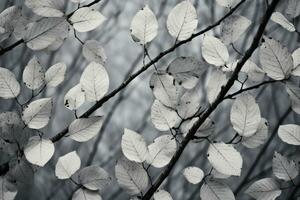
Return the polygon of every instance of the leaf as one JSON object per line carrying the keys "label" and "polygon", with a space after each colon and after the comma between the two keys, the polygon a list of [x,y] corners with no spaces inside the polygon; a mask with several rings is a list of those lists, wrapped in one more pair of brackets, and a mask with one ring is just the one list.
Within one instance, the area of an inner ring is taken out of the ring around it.
{"label": "leaf", "polygon": [[214,143],[210,145],[208,149],[208,159],[213,167],[218,171],[226,175],[240,176],[241,174],[241,170],[243,161],[241,156],[239,152],[230,144],[220,143]]}
{"label": "leaf", "polygon": [[61,83],[62,83],[65,77],[66,67],[67,66],[63,63],[58,63],[52,66],[46,71],[45,76],[45,81],[48,87],[49,86],[55,87],[57,86]]}
{"label": "leaf", "polygon": [[193,88],[195,89],[188,90],[184,93],[180,99],[180,100],[179,104],[176,109],[178,113],[178,114],[181,118],[186,119],[191,117],[194,116],[197,111],[199,111],[200,108],[201,98],[198,88]]}
{"label": "leaf", "polygon": [[83,55],[89,62],[93,62],[93,61],[98,63],[102,65],[103,65],[106,63],[107,57],[104,50],[102,46],[98,41],[94,40],[88,40],[83,44],[82,51]]}
{"label": "leaf", "polygon": [[18,96],[20,92],[20,86],[14,74],[9,70],[5,68],[0,67],[0,97],[4,98],[5,99],[13,98]]}
{"label": "leaf", "polygon": [[64,13],[63,14],[62,10],[64,6],[64,2],[61,0],[50,0],[52,1],[46,0],[26,0],[25,3],[26,6],[32,10],[35,14],[45,17],[63,17]]}
{"label": "leaf", "polygon": [[229,55],[228,51],[226,47],[218,38],[211,36],[205,36],[203,40],[202,47],[202,55],[206,62],[213,65],[217,66],[217,67],[226,65],[229,59]]}
{"label": "leaf", "polygon": [[141,10],[137,12],[133,19],[132,18],[130,29],[131,35],[134,41],[142,45],[144,45],[149,42],[150,42],[157,36],[158,28],[158,23],[155,15],[148,5],[144,6]]}
{"label": "leaf", "polygon": [[211,104],[215,101],[223,86],[227,83],[227,79],[225,74],[221,71],[219,70],[215,70],[209,75],[208,80],[208,82],[206,87],[207,93],[207,97],[210,104]]}
{"label": "leaf", "polygon": [[253,183],[245,192],[246,193],[252,197],[258,200],[275,200],[281,193],[281,191],[277,182],[271,178],[264,178]]}
{"label": "leaf", "polygon": [[41,18],[41,19],[35,22],[28,24],[26,28],[26,32],[24,34],[24,42],[26,43],[27,47],[33,50],[41,50],[46,48],[55,42],[56,42],[57,39],[62,38],[66,38],[68,34],[69,28],[69,26],[65,18]]}
{"label": "leaf", "polygon": [[99,101],[107,92],[109,88],[109,78],[105,68],[100,64],[95,62],[91,62],[85,69],[82,74],[80,79],[80,83],[83,91],[85,92],[86,96],[86,100],[90,102],[97,101]]}
{"label": "leaf", "polygon": [[22,119],[26,125],[30,128],[35,129],[40,129],[46,126],[48,123],[51,116],[52,105],[52,101],[51,98],[43,98],[34,101],[29,104],[25,109],[22,114]]}
{"label": "leaf", "polygon": [[189,182],[193,184],[197,184],[201,182],[204,177],[204,173],[200,168],[191,166],[192,167],[188,167],[183,170],[183,174],[184,176],[187,180]]}
{"label": "leaf", "polygon": [[107,172],[104,169],[97,166],[89,166],[84,168],[79,171],[78,176],[79,183],[83,185],[86,188],[90,190],[98,190],[103,191],[107,185],[109,185],[111,182],[111,178]]}
{"label": "leaf", "polygon": [[0,42],[4,41],[5,40],[10,37],[16,26],[20,20],[21,18],[21,8],[18,6],[12,6],[7,8],[0,13]]}
{"label": "leaf", "polygon": [[293,62],[294,67],[292,71],[292,75],[296,76],[300,76],[300,48],[296,49],[292,54]]}
{"label": "leaf", "polygon": [[291,18],[295,18],[300,15],[300,2],[297,0],[289,0],[287,6],[286,12]]}
{"label": "leaf", "polygon": [[119,184],[121,188],[125,189],[130,195],[134,195],[139,194],[148,187],[148,176],[146,172],[143,167],[139,164],[128,160],[124,158],[121,158],[115,167],[115,175]]}
{"label": "leaf", "polygon": [[289,160],[284,156],[283,156],[279,153],[275,152],[274,155],[272,162],[272,167],[274,175],[278,178],[286,181],[290,181],[298,176],[298,173],[299,169],[297,164],[293,160]]}
{"label": "leaf", "polygon": [[24,151],[25,156],[28,161],[33,164],[36,165],[43,167],[51,158],[53,156],[55,149],[54,145],[51,140],[41,138],[38,136],[34,136],[29,139],[28,143],[25,148]]}
{"label": "leaf", "polygon": [[146,161],[153,166],[157,168],[161,168],[168,164],[175,153],[177,147],[175,139],[170,135],[164,135],[155,139],[153,143],[148,146],[149,152],[149,156]]}
{"label": "leaf", "polygon": [[156,99],[157,99],[163,104],[168,107],[175,108],[177,105],[181,95],[182,89],[175,81],[174,77],[168,74],[164,73],[159,73],[157,72],[152,74],[150,81],[150,88],[151,88]]}
{"label": "leaf", "polygon": [[239,15],[231,15],[223,21],[221,27],[222,37],[221,37],[223,42],[226,44],[231,44],[237,41],[241,36],[250,26],[252,22],[247,18],[243,16]]}
{"label": "leaf", "polygon": [[180,119],[176,112],[170,108],[167,107],[160,103],[160,101],[156,100],[155,100],[151,108],[151,118],[152,122],[155,127],[156,128],[161,131],[167,131],[172,128],[176,126],[180,121]]}
{"label": "leaf", "polygon": [[285,29],[289,31],[290,32],[295,32],[296,29],[295,29],[294,25],[290,22],[288,20],[282,13],[278,12],[274,12],[271,17],[271,20],[276,23],[283,27]]}
{"label": "leaf", "polygon": [[145,161],[147,156],[148,156],[148,151],[146,143],[143,137],[139,134],[129,129],[124,128],[124,133],[122,137],[121,145],[123,154],[130,160],[133,161],[140,163]]}
{"label": "leaf", "polygon": [[15,186],[14,186],[10,183],[8,181],[4,176],[0,176],[0,200],[14,200],[16,195],[17,195],[17,192]]}
{"label": "leaf", "polygon": [[226,175],[222,173],[221,173],[215,169],[214,168],[211,172],[212,177],[215,179],[226,179],[230,177],[230,175]]}
{"label": "leaf", "polygon": [[286,47],[284,47],[278,42],[273,39],[270,39],[265,37],[263,42],[260,48],[260,61],[262,65],[263,70],[266,72],[269,77],[275,80],[281,80],[289,77],[291,72],[293,68],[293,60],[291,55]]}
{"label": "leaf", "polygon": [[261,117],[260,110],[258,105],[255,101],[254,97],[248,94],[245,94],[238,97],[237,97],[232,106],[230,114],[230,119],[234,129],[237,133],[241,136],[249,137],[255,134],[261,121]]}
{"label": "leaf", "polygon": [[167,28],[169,33],[178,40],[180,41],[185,40],[191,36],[197,27],[198,23],[197,14],[195,7],[187,0],[184,0],[175,6],[171,11],[168,16],[167,21]]}
{"label": "leaf", "polygon": [[170,194],[170,193],[164,190],[160,189],[161,190],[156,191],[153,196],[154,200],[173,200],[173,199]]}
{"label": "leaf", "polygon": [[91,191],[87,189],[83,188],[79,188],[79,189],[75,191],[72,197],[72,200],[102,200],[101,196],[95,191]]}
{"label": "leaf", "polygon": [[235,200],[234,194],[233,193],[229,187],[225,184],[216,180],[209,180],[202,184],[200,191],[200,195],[201,199],[206,200]]}
{"label": "leaf", "polygon": [[66,94],[64,98],[64,103],[65,107],[71,110],[75,110],[79,108],[85,101],[85,94],[81,89],[81,85],[79,84],[77,84],[69,90]]}
{"label": "leaf", "polygon": [[96,136],[100,130],[103,122],[102,117],[96,117],[98,116],[94,117],[76,119],[71,123],[69,127],[69,131],[67,134],[70,138],[78,142],[84,142],[89,140]]}
{"label": "leaf", "polygon": [[267,140],[268,136],[268,124],[266,120],[267,119],[262,118],[258,127],[256,131],[253,136],[247,137],[243,137],[242,140],[242,144],[248,148],[256,148],[261,145]]}
{"label": "leaf", "polygon": [[167,69],[167,73],[173,76],[175,80],[180,85],[187,89],[191,89],[195,87],[200,77],[206,69],[203,64],[196,60],[195,58],[191,57],[178,57],[172,61],[169,65]]}
{"label": "leaf", "polygon": [[300,145],[300,126],[295,124],[289,124],[285,125],[281,125],[278,130],[278,134],[281,140],[289,144],[294,145]]}
{"label": "leaf", "polygon": [[71,177],[80,167],[81,163],[81,161],[79,157],[76,152],[77,151],[71,151],[73,152],[68,153],[63,156],[59,157],[55,167],[55,174],[58,179],[67,179]]}
{"label": "leaf", "polygon": [[290,98],[292,110],[298,114],[300,114],[300,87],[297,86],[293,84],[289,83],[287,83],[286,86],[287,93],[288,93]]}
{"label": "leaf", "polygon": [[34,90],[39,88],[44,84],[45,78],[44,70],[40,63],[35,56],[28,62],[23,72],[23,81],[28,88]]}
{"label": "leaf", "polygon": [[219,5],[224,7],[231,8],[237,4],[240,0],[216,0]]}
{"label": "leaf", "polygon": [[70,20],[75,30],[79,32],[87,32],[92,30],[96,28],[103,23],[106,19],[100,12],[92,8],[88,7],[82,7],[84,8],[80,8],[77,10],[75,12],[70,18]]}

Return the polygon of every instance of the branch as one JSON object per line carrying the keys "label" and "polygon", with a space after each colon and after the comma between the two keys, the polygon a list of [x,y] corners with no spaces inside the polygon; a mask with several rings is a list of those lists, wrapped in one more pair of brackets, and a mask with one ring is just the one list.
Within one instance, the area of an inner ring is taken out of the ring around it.
{"label": "branch", "polygon": [[180,146],[165,169],[160,174],[157,179],[142,198],[142,200],[150,200],[152,196],[167,177],[177,162],[188,143],[192,140],[194,136],[198,129],[203,123],[217,107],[224,99],[225,96],[229,90],[233,85],[235,81],[238,77],[238,75],[246,61],[250,58],[257,47],[259,46],[261,38],[263,34],[267,24],[271,16],[280,0],[273,0],[273,1],[268,8],[264,16],[256,34],[250,47],[246,52],[242,59],[238,63],[232,75],[225,86],[223,87],[216,100],[212,104],[200,117],[189,131],[187,135],[182,142]]}
{"label": "branch", "polygon": [[[265,81],[259,84],[246,88],[238,90],[238,91],[231,94],[225,96],[224,99],[224,100],[227,99],[232,99],[239,94],[243,93],[243,92],[255,89],[257,89],[262,86],[268,84],[274,83],[276,82],[280,82],[277,80],[271,80],[269,81]],[[284,80],[279,80],[282,81]]]}
{"label": "branch", "polygon": [[[162,52],[158,55],[152,60],[145,65],[139,70],[135,73],[133,74],[118,87],[109,93],[101,99],[82,115],[81,114],[80,118],[85,118],[89,116],[95,111],[99,108],[105,103],[112,98],[122,90],[132,81],[137,77],[144,72],[154,64],[158,62],[159,60],[167,55],[172,52],[179,47],[191,41],[195,38],[209,31],[217,26],[221,24],[221,22],[234,13],[234,11],[238,9],[246,0],[243,0],[233,8],[225,15],[215,23],[194,34],[189,38],[185,40],[179,42],[174,45],[168,49]],[[52,138],[51,137],[52,142],[56,142],[58,141],[67,134],[68,130],[68,128],[66,128]]]}

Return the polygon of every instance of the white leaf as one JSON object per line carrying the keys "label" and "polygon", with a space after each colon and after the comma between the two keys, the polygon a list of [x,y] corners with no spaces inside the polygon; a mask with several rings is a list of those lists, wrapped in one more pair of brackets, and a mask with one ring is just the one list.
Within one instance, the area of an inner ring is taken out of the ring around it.
{"label": "white leaf", "polygon": [[177,105],[180,98],[181,93],[182,89],[175,80],[173,76],[169,75],[170,74],[153,73],[150,80],[150,87],[153,91],[153,94],[155,97],[157,99],[163,104],[168,107],[175,108]]}
{"label": "white leaf", "polygon": [[224,7],[231,8],[237,4],[240,0],[216,0],[219,5]]}
{"label": "white leaf", "polygon": [[61,0],[50,0],[52,1],[46,0],[26,0],[25,3],[26,6],[32,10],[35,14],[45,17],[61,17],[65,14],[62,11],[64,4],[65,3]]}
{"label": "white leaf", "polygon": [[278,130],[278,134],[281,140],[289,144],[294,145],[300,145],[300,126],[295,124],[289,124],[285,125],[281,125]]}
{"label": "white leaf", "polygon": [[227,48],[219,39],[212,36],[205,36],[203,40],[202,49],[202,55],[206,62],[213,65],[218,66],[225,66],[229,59],[229,54]]}
{"label": "white leaf", "polygon": [[129,160],[141,163],[141,162],[145,161],[146,158],[148,154],[148,151],[146,143],[142,135],[139,134],[129,129],[126,129],[125,127],[121,142],[122,151],[123,153]]}
{"label": "white leaf", "polygon": [[157,100],[155,100],[151,108],[151,118],[152,122],[157,129],[161,131],[167,131],[172,128],[179,123],[180,119],[176,112],[177,111],[172,110],[172,109],[165,106]]}
{"label": "white leaf", "polygon": [[195,7],[188,0],[184,0],[173,8],[169,14],[167,20],[167,28],[169,33],[178,40],[181,41],[186,39],[190,37],[193,33],[197,27],[198,23],[197,14]]}
{"label": "white leaf", "polygon": [[139,164],[128,160],[124,158],[123,158],[119,160],[115,168],[115,175],[120,186],[127,191],[130,195],[134,195],[139,194],[148,187],[148,176],[146,172],[143,167]]}
{"label": "white leaf", "polygon": [[290,98],[291,104],[291,106],[294,112],[297,112],[295,113],[300,114],[300,87],[297,86],[293,84],[289,83],[287,83],[286,86],[287,93],[288,93]]}
{"label": "white leaf", "polygon": [[87,32],[92,30],[96,28],[103,23],[106,19],[100,12],[92,8],[88,7],[84,7],[75,11],[75,12],[70,18],[70,20],[75,30],[79,32]]}
{"label": "white leaf", "polygon": [[83,44],[82,51],[83,55],[89,62],[93,62],[94,61],[103,65],[104,65],[107,59],[107,57],[104,50],[102,46],[98,41],[94,40],[88,40]]}
{"label": "white leaf", "polygon": [[278,178],[286,181],[290,181],[298,176],[298,173],[299,169],[297,165],[294,160],[289,160],[284,156],[283,156],[279,153],[275,152],[274,155],[272,162],[272,167],[274,175]]}
{"label": "white leaf", "polygon": [[202,185],[200,191],[200,195],[201,199],[206,200],[235,200],[234,194],[233,193],[229,187],[225,184],[216,180],[208,180]]}
{"label": "white leaf", "polygon": [[300,4],[299,0],[289,0],[287,4],[287,7],[286,12],[291,18],[295,18],[300,15]]}
{"label": "white leaf", "polygon": [[9,70],[5,68],[0,67],[0,97],[7,99],[9,98],[13,98],[18,96],[20,92],[20,86],[14,74]]}
{"label": "white leaf", "polygon": [[266,119],[262,118],[260,123],[258,127],[256,132],[252,136],[248,137],[243,137],[242,140],[242,144],[248,148],[255,148],[263,144],[265,144],[264,143],[268,137],[268,125]]}
{"label": "white leaf", "polygon": [[161,190],[156,191],[153,196],[154,200],[173,200],[173,199],[170,194],[170,193],[164,190],[160,189]]}
{"label": "white leaf", "polygon": [[293,24],[290,22],[288,20],[282,13],[278,12],[274,12],[271,17],[271,20],[276,23],[283,27],[285,29],[289,31],[290,32],[294,32],[296,30]]}
{"label": "white leaf", "polygon": [[68,136],[72,139],[78,142],[84,142],[89,140],[96,136],[101,128],[103,120],[102,121],[102,117],[90,117],[88,118],[84,118],[76,119],[71,123],[69,127],[69,131],[67,135]]}
{"label": "white leaf", "polygon": [[57,86],[64,80],[65,76],[66,69],[66,65],[63,63],[58,63],[52,66],[46,71],[45,76],[45,81],[48,87],[49,86],[55,87]]}
{"label": "white leaf", "polygon": [[296,76],[300,76],[300,48],[296,49],[292,54],[294,69],[293,67],[292,75]]}
{"label": "white leaf", "polygon": [[178,105],[176,109],[178,113],[178,114],[181,118],[186,119],[191,117],[195,115],[196,112],[200,109],[201,99],[200,93],[198,89],[199,88],[193,88],[195,89],[188,90],[184,93],[180,99],[179,105]]}
{"label": "white leaf", "polygon": [[69,30],[68,31],[69,26],[65,18],[41,18],[41,19],[33,23],[27,25],[27,30],[24,35],[24,40],[26,44],[30,49],[35,50],[39,50],[47,48],[50,45],[54,43],[57,39],[62,38],[66,38]]}
{"label": "white leaf", "polygon": [[85,92],[86,96],[86,100],[91,102],[100,100],[107,92],[109,88],[109,78],[105,68],[100,64],[95,62],[91,62],[85,69],[82,74],[80,79],[80,83],[83,91]]}
{"label": "white leaf", "polygon": [[63,156],[59,157],[55,167],[55,175],[56,175],[58,179],[67,179],[71,177],[80,167],[81,163],[81,161],[79,157],[75,151],[71,151],[73,152],[68,153]]}
{"label": "white leaf", "polygon": [[215,169],[214,168],[211,172],[212,177],[216,179],[226,179],[230,177],[230,175],[226,175],[220,172]]}
{"label": "white leaf", "polygon": [[226,44],[230,44],[236,42],[244,32],[248,29],[252,22],[247,18],[243,16],[237,15],[231,15],[231,16],[225,19],[222,23],[222,29],[221,27],[222,35],[222,41]]}
{"label": "white leaf", "polygon": [[201,182],[204,177],[204,173],[200,168],[196,167],[188,167],[183,170],[183,174],[187,180],[189,182],[193,184],[197,184]]}
{"label": "white leaf", "polygon": [[25,148],[24,151],[25,156],[28,161],[33,164],[36,165],[43,167],[51,158],[53,156],[55,149],[54,144],[50,141],[52,140],[44,139],[43,139],[38,136],[34,136],[29,139],[28,143]]}
{"label": "white leaf", "polygon": [[44,84],[45,78],[44,70],[43,68],[35,56],[28,62],[23,72],[23,81],[28,88],[34,90],[39,88]]}
{"label": "white leaf", "polygon": [[168,164],[175,153],[177,147],[175,139],[170,135],[164,135],[155,139],[153,143],[148,146],[149,152],[149,156],[146,161],[153,166],[157,168],[159,168],[163,167]]}
{"label": "white leaf", "polygon": [[255,101],[254,97],[249,94],[245,94],[238,97],[237,97],[232,106],[230,114],[230,119],[234,129],[238,134],[242,136],[249,137],[255,134],[261,121],[261,117],[260,110],[258,105]]}
{"label": "white leaf", "polygon": [[78,176],[79,183],[83,185],[85,187],[90,190],[98,190],[103,191],[107,185],[109,185],[111,181],[111,177],[109,175],[104,169],[97,166],[89,166],[84,168],[79,171]]}
{"label": "white leaf", "polygon": [[43,99],[39,99],[32,102],[27,106],[23,112],[22,117],[22,119],[26,125],[30,128],[35,129],[40,129],[46,126],[48,123],[51,116],[52,105],[52,101],[51,98],[41,98]]}
{"label": "white leaf", "polygon": [[218,171],[222,173],[227,175],[240,176],[241,174],[241,170],[243,161],[241,156],[239,152],[230,144],[220,143],[211,143],[208,149],[208,159],[213,167]]}
{"label": "white leaf", "polygon": [[265,37],[263,42],[260,48],[260,60],[263,69],[271,79],[280,80],[287,78],[290,74],[293,68],[293,61],[292,56],[289,52],[287,48],[282,46],[280,43],[273,39],[270,39]]}
{"label": "white leaf", "polygon": [[13,185],[7,181],[5,177],[4,176],[0,176],[0,200],[14,200],[16,195],[17,195],[17,191]]}
{"label": "white leaf", "polygon": [[167,73],[173,76],[177,82],[185,88],[187,89],[191,89],[195,87],[198,82],[199,78],[206,68],[204,68],[204,64],[201,63],[194,58],[192,57],[178,57],[172,61],[169,65],[167,69]]}
{"label": "white leaf", "polygon": [[215,70],[209,75],[208,80],[208,82],[206,87],[207,93],[207,97],[210,104],[212,104],[216,99],[221,90],[222,86],[223,86],[227,83],[227,79],[225,74],[221,71],[219,70]]}
{"label": "white leaf", "polygon": [[64,103],[65,107],[71,110],[74,110],[80,107],[85,101],[85,94],[81,89],[81,85],[79,84],[77,84],[69,90],[66,94],[64,98]]}
{"label": "white leaf", "polygon": [[245,192],[246,193],[252,197],[258,200],[275,200],[281,193],[281,191],[277,182],[271,178],[264,178],[253,183]]}
{"label": "white leaf", "polygon": [[12,6],[7,8],[0,13],[0,42],[4,41],[5,40],[10,37],[12,33],[17,26],[21,18],[22,20],[21,13],[21,7],[17,6]]}
{"label": "white leaf", "polygon": [[146,6],[136,13],[136,14],[132,20],[130,28],[131,34],[134,41],[142,45],[144,45],[149,42],[150,42],[156,37],[158,30],[158,23],[155,15],[148,5],[146,5]]}
{"label": "white leaf", "polygon": [[79,189],[75,191],[72,197],[72,200],[102,200],[101,196],[95,191],[91,191],[87,189],[83,188],[79,188]]}

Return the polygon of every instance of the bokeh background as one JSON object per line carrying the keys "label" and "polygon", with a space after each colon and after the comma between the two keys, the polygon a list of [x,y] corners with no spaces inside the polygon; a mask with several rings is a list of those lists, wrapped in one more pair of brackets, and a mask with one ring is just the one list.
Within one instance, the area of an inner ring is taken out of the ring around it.
{"label": "bokeh background", "polygon": [[[122,155],[120,148],[120,143],[124,128],[129,128],[143,134],[149,143],[156,137],[162,134],[155,129],[151,122],[150,115],[150,108],[154,99],[149,84],[150,75],[154,72],[154,68],[150,68],[95,113],[105,117],[105,123],[97,137],[85,143],[74,142],[67,137],[55,144],[56,150],[54,156],[46,166],[36,171],[32,182],[28,180],[21,184],[16,199],[62,200],[71,198],[75,186],[71,181],[57,180],[53,171],[58,157],[68,152],[76,150],[80,156],[83,166],[92,164],[101,166],[114,177],[114,167],[118,158]],[[277,136],[278,125],[292,123],[300,124],[300,116],[290,110],[290,102],[282,84],[278,83],[259,88],[253,92],[260,107],[262,115],[269,123],[269,142],[255,149],[248,149],[240,144],[236,146],[242,154],[244,162],[241,177],[228,178],[225,182],[237,193],[237,199],[250,199],[243,191],[255,180],[265,177],[272,177],[272,157],[275,150],[286,156],[299,160],[300,156],[299,148],[284,144]],[[116,88],[127,77],[142,66],[143,54],[142,47],[133,42],[129,30],[131,21],[136,12],[142,7],[146,1],[140,0],[103,0],[94,7],[107,17],[107,21],[96,29],[88,33],[78,34],[81,40],[95,39],[103,45],[108,59],[105,65],[110,78],[110,90]],[[78,83],[82,72],[88,63],[82,55],[82,45],[74,38],[72,31],[61,48],[54,52],[48,51],[33,51],[22,45],[0,57],[0,66],[8,68],[15,73],[18,80],[22,83],[22,72],[28,61],[36,55],[45,69],[58,62],[64,62],[68,66],[65,81],[55,89],[48,89],[42,92],[37,98],[46,97],[53,97],[54,103],[52,119],[48,125],[43,131],[46,137],[51,137],[63,129],[74,120],[74,113],[66,108],[63,101],[64,96],[69,89]],[[200,167],[207,173],[211,167],[206,158],[207,144],[201,143],[194,143],[189,145],[169,177],[164,183],[162,187],[171,193],[174,199],[183,200],[199,199],[200,186],[188,184],[181,173],[182,169],[191,165]],[[171,9],[181,1],[177,0],[148,0],[147,2],[156,15],[159,22],[159,31],[158,35],[149,47],[149,53],[153,57],[174,44],[174,39],[168,33],[166,27],[166,18]],[[251,26],[235,45],[241,52],[245,52],[252,40],[254,34],[266,8],[266,0],[249,0],[236,12],[253,21]],[[212,118],[216,124],[215,141],[227,141],[235,135],[230,123],[229,116],[232,100],[227,100],[213,113]],[[199,20],[198,30],[202,29],[224,15],[228,10],[218,6],[215,0],[191,0],[197,9]],[[164,68],[174,59],[179,56],[192,56],[201,61],[201,36],[175,50],[157,63],[157,68]],[[299,46],[299,34],[288,32],[274,23],[269,21],[265,34],[281,41],[291,52]],[[112,184],[100,195],[106,200],[130,199],[127,195],[118,185],[115,178]],[[18,110],[18,106],[14,101],[0,99],[0,112]],[[205,86],[207,82],[209,69],[199,81],[203,105],[207,105]],[[23,5],[23,0],[0,0],[0,11],[12,5]],[[19,99],[21,103],[30,97],[31,91],[23,85]],[[68,13],[76,9],[76,5],[66,0],[65,8]],[[38,19],[29,9],[23,6],[22,13],[33,19]],[[239,55],[229,46],[232,60],[238,59]],[[282,0],[277,9],[284,12],[287,2]],[[288,195],[295,191],[291,189],[285,192],[279,199],[288,199]],[[92,105],[86,104],[78,110],[78,114],[82,113]],[[1,46],[6,46],[14,41],[14,38],[2,41]],[[220,35],[220,28],[218,27],[207,34]],[[259,65],[256,52],[252,59]],[[150,171],[154,177],[158,174],[159,170]],[[295,18],[296,26],[300,19]],[[299,84],[299,79],[293,80]]]}

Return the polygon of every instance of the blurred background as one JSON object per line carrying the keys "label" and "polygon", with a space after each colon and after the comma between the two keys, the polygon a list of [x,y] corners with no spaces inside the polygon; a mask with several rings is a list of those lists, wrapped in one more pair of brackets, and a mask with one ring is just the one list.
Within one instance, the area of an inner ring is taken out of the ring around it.
{"label": "blurred background", "polygon": [[[32,182],[28,181],[19,184],[17,199],[63,200],[71,198],[75,185],[70,181],[59,180],[55,177],[54,168],[59,156],[74,150],[78,152],[82,161],[82,167],[86,165],[100,165],[114,177],[114,169],[117,159],[121,157],[120,143],[124,128],[128,128],[143,134],[149,143],[161,133],[155,129],[151,122],[150,115],[150,109],[154,99],[149,84],[150,75],[154,72],[154,68],[150,68],[127,87],[98,110],[95,114],[104,115],[105,119],[104,125],[98,135],[93,139],[84,143],[75,142],[68,138],[64,138],[55,144],[56,149],[55,154],[46,166],[36,171]],[[255,149],[249,149],[241,145],[236,146],[242,154],[244,162],[241,177],[235,177],[229,178],[225,181],[237,195],[236,199],[250,199],[250,197],[242,192],[255,180],[266,177],[272,177],[272,158],[275,151],[300,161],[300,149],[282,142],[277,135],[278,123],[283,124],[293,123],[300,124],[300,116],[291,111],[289,98],[282,84],[278,83],[259,88],[253,92],[260,107],[262,115],[269,123],[269,142]],[[108,59],[105,65],[110,78],[110,91],[122,83],[130,74],[142,67],[143,55],[143,49],[132,40],[129,29],[132,18],[146,2],[141,0],[103,0],[94,7],[107,17],[107,21],[95,30],[77,35],[83,41],[90,39],[98,40],[103,46]],[[52,137],[71,123],[74,119],[74,113],[64,107],[64,96],[68,90],[78,83],[82,72],[88,63],[82,55],[82,47],[71,32],[61,48],[53,52],[46,50],[34,52],[22,44],[13,50],[0,57],[0,66],[7,68],[14,72],[18,80],[22,83],[22,71],[33,55],[37,56],[45,70],[57,62],[64,62],[68,66],[65,81],[59,86],[54,89],[46,89],[36,98],[47,97],[53,97],[54,103],[52,118],[47,127],[43,129],[46,137]],[[192,143],[187,148],[169,177],[162,186],[165,190],[169,191],[174,199],[186,200],[199,199],[200,186],[188,184],[181,173],[183,168],[193,165],[202,168],[207,174],[211,168],[206,158],[207,143]],[[168,33],[166,27],[167,14],[180,0],[148,0],[147,2],[158,18],[159,24],[159,31],[158,35],[149,47],[149,53],[153,57],[174,44],[174,39]],[[234,46],[243,54],[250,44],[266,8],[266,0],[248,0],[236,13],[245,16],[254,23]],[[219,6],[214,0],[191,0],[197,10],[199,20],[198,31],[220,19],[229,10]],[[235,134],[230,123],[229,116],[232,100],[226,100],[211,116],[216,125],[215,136],[215,141],[229,141]],[[179,56],[192,56],[201,61],[201,36],[182,46],[156,63],[158,68],[164,68],[174,59]],[[291,52],[298,47],[299,34],[288,32],[273,22],[269,22],[265,34],[281,41]],[[128,195],[117,185],[115,178],[112,184],[100,195],[106,200],[130,199]],[[17,110],[18,106],[14,101],[0,99],[0,112]],[[211,70],[208,70],[200,80],[199,87],[201,91],[203,105],[207,104],[205,88],[207,77]],[[23,5],[23,0],[0,0],[0,11],[12,5]],[[31,96],[31,91],[23,85],[19,99],[22,103]],[[76,9],[76,5],[66,0],[65,7],[67,14]],[[27,7],[23,6],[23,13],[33,19],[37,19]],[[228,47],[233,61],[241,57],[232,48]],[[296,192],[293,187],[278,199],[288,199],[290,194]],[[79,116],[93,104],[86,104],[78,110]],[[6,46],[14,42],[14,38],[2,41],[1,46]],[[284,12],[286,5],[286,1],[282,1],[277,10]],[[208,34],[220,35],[220,28],[218,27]],[[150,172],[154,177],[161,171],[154,169]],[[251,59],[258,64],[257,53]],[[298,24],[300,18],[296,18],[294,24]],[[30,176],[27,170],[24,177]],[[294,80],[299,86],[299,79]]]}

